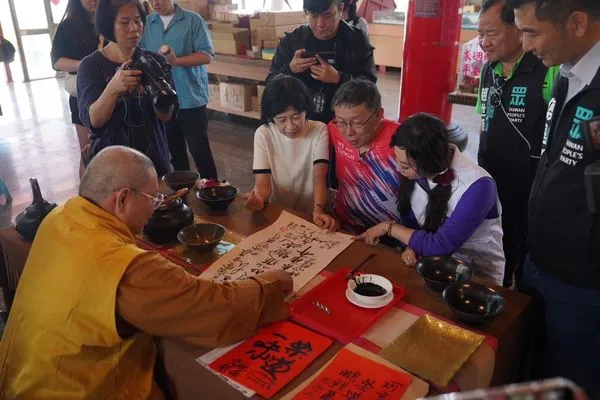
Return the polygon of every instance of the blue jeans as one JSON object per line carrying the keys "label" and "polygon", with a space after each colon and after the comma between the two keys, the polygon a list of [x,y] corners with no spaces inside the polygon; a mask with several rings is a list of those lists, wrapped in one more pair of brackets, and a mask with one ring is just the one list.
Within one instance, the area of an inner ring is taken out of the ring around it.
{"label": "blue jeans", "polygon": [[533,379],[561,376],[570,379],[585,389],[591,399],[600,399],[600,292],[575,287],[562,282],[542,272],[528,255],[525,261],[522,281],[519,288],[522,292],[534,297],[536,340],[534,344]]}

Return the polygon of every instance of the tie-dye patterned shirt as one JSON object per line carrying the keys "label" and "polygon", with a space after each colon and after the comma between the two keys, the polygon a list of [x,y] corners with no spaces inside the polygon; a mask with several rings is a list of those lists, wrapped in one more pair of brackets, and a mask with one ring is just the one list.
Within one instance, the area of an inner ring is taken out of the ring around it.
{"label": "tie-dye patterned shirt", "polygon": [[379,133],[372,143],[370,149],[361,156],[358,150],[349,143],[333,123],[328,124],[330,143],[335,148],[336,164],[336,173],[339,184],[335,206],[335,214],[343,229],[357,234],[385,220],[398,220],[397,199],[400,183],[400,174],[397,170],[397,165],[393,151],[390,145],[391,139],[400,124],[390,120],[383,120],[379,129]]}

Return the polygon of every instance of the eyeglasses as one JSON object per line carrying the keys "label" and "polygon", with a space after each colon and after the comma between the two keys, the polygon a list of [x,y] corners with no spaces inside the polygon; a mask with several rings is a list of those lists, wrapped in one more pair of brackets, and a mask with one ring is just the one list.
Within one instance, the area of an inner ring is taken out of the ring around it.
{"label": "eyeglasses", "polygon": [[153,207],[154,209],[158,209],[164,201],[166,197],[163,193],[158,193],[154,196],[138,190],[134,188],[130,187],[128,188],[130,189],[136,193],[141,195],[152,200],[153,202]]}
{"label": "eyeglasses", "polygon": [[362,123],[356,122],[352,122],[348,123],[342,120],[334,119],[333,121],[337,128],[342,131],[346,129],[349,125],[352,130],[359,130],[365,126],[376,114],[378,110],[376,110],[363,122]]}

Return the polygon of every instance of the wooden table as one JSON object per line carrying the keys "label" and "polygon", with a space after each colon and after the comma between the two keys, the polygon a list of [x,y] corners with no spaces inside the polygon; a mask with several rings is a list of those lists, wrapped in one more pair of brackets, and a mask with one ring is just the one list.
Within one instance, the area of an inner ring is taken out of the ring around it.
{"label": "wooden table", "polygon": [[[194,360],[208,350],[192,344],[180,338],[160,338],[158,342],[159,355],[162,361],[163,373],[168,379],[169,391],[178,399],[244,399],[241,394],[218,378]],[[365,272],[380,274],[407,288],[406,302],[446,318],[453,319],[451,312],[444,304],[439,294],[428,289],[414,270],[406,266],[401,260],[400,255],[390,249],[379,247],[375,249],[360,242],[355,242],[333,260],[326,270],[332,271],[355,266],[369,253],[375,251],[378,256],[365,267]],[[498,288],[507,299],[507,310],[486,326],[478,328],[484,332],[498,339],[498,346],[492,385],[500,385],[517,381],[525,343],[530,327],[532,308],[531,298],[503,288]],[[270,203],[262,213],[251,213],[244,208],[241,199],[236,200],[227,211],[214,212],[209,210],[193,196],[189,194],[188,202],[196,214],[202,218],[224,225],[229,229],[243,235],[249,235],[273,223],[281,213],[281,208]],[[23,265],[9,265],[24,260],[23,253],[28,251],[29,246],[19,238],[13,227],[0,230],[0,253],[4,247],[7,264],[6,268],[12,271],[12,275]],[[340,348],[340,344],[335,344],[303,373],[294,380],[276,398],[286,393],[308,378],[329,360]],[[0,283],[6,282],[6,270],[0,272]],[[9,286],[10,291],[17,288]],[[0,260],[5,259],[1,253]]]}
{"label": "wooden table", "polygon": [[[242,395],[201,366],[194,360],[207,350],[180,339],[167,338],[159,341],[159,352],[167,375],[172,385],[172,389],[178,399],[244,399]],[[499,340],[494,374],[492,380],[492,386],[515,382],[518,378],[520,363],[530,327],[532,308],[531,298],[522,294],[502,288],[497,288],[507,299],[507,310],[488,325],[478,328]],[[404,264],[399,254],[388,248],[380,247],[375,249],[377,257],[364,268],[364,272],[379,274],[384,276],[407,289],[406,302],[436,314],[453,320],[452,314],[443,302],[440,295],[428,289],[415,271]],[[252,213],[246,210],[239,199],[226,211],[220,212],[210,211],[194,197],[190,196],[189,203],[196,215],[224,226],[231,230],[244,235],[249,235],[275,222],[281,212],[281,207],[269,204],[262,213]],[[369,253],[373,252],[374,248],[366,245],[362,242],[355,242],[333,260],[326,270],[334,272],[342,268],[353,268]],[[335,344],[303,373],[294,380],[276,398],[282,396],[312,375],[341,348],[340,344]]]}

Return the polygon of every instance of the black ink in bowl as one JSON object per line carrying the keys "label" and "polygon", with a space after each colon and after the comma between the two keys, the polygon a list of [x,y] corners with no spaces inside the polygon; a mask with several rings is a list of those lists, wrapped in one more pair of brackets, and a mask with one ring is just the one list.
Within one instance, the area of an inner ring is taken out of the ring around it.
{"label": "black ink in bowl", "polygon": [[373,297],[382,296],[388,293],[384,288],[379,285],[375,284],[371,282],[356,282],[357,284],[355,288],[354,287],[354,292],[360,295],[364,296]]}

